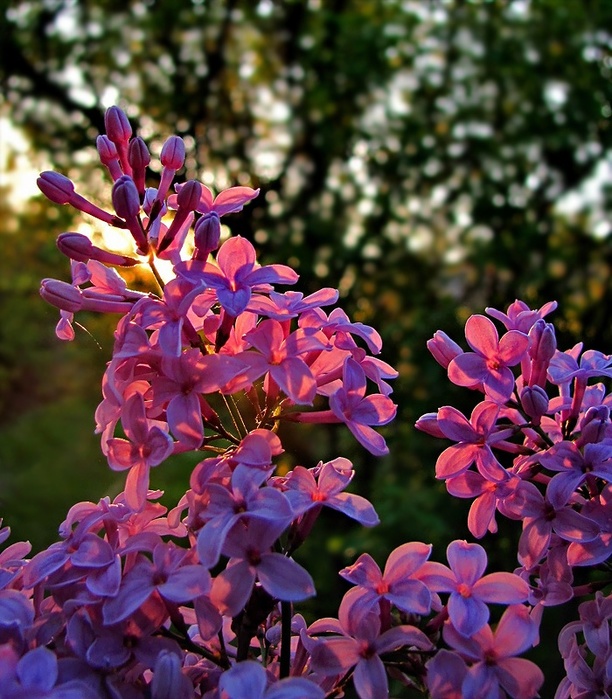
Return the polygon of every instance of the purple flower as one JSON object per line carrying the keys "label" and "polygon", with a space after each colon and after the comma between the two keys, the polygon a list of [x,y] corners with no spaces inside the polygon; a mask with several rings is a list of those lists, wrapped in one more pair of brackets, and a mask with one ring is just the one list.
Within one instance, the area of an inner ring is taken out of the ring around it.
{"label": "purple flower", "polygon": [[[334,464],[340,460],[335,460],[321,465],[316,469],[306,469],[298,465],[289,475],[283,485],[286,490],[286,496],[292,507],[294,515],[301,515],[311,509],[326,506],[341,512],[354,519],[364,526],[375,526],[380,521],[371,503],[361,496],[355,494],[343,492],[352,479],[354,472],[350,468],[346,469],[336,468]],[[318,471],[316,480],[314,473]]]}
{"label": "purple flower", "polygon": [[487,624],[469,637],[463,635],[451,624],[444,625],[444,640],[466,660],[471,664],[462,686],[462,699],[497,699],[504,690],[511,699],[532,699],[538,696],[538,691],[544,681],[544,674],[532,661],[515,657],[530,648],[536,639],[537,627],[529,615],[528,609],[521,605],[512,605],[504,613],[494,633]]}
{"label": "purple flower", "polygon": [[448,604],[449,620],[461,635],[470,637],[484,627],[490,617],[487,603],[514,604],[525,601],[529,593],[529,585],[514,573],[498,572],[483,576],[487,563],[486,551],[479,545],[457,540],[448,545],[447,553],[450,569],[438,562],[426,562],[415,575],[433,591],[450,593]]}
{"label": "purple flower", "polygon": [[457,355],[448,365],[448,375],[450,380],[457,385],[474,388],[482,384],[488,397],[497,403],[505,403],[510,397],[514,387],[514,375],[508,367],[519,363],[527,350],[529,342],[527,335],[515,330],[508,331],[500,340],[494,324],[483,315],[474,315],[467,320],[465,332],[467,342],[474,351]]}
{"label": "purple flower", "polygon": [[450,406],[445,406],[439,409],[437,417],[437,426],[444,435],[458,443],[442,451],[436,462],[436,477],[442,479],[454,477],[466,472],[469,467],[475,462],[478,470],[485,479],[495,482],[502,482],[508,479],[508,474],[493,454],[490,445],[512,434],[512,429],[496,430],[496,423],[500,408],[498,404],[490,401],[483,401],[475,407],[469,421],[456,409]]}
{"label": "purple flower", "polygon": [[336,630],[342,635],[321,639],[314,645],[311,655],[311,662],[316,672],[326,676],[341,676],[353,667],[353,681],[355,689],[360,699],[380,699],[388,696],[388,682],[385,667],[380,655],[404,647],[415,647],[421,650],[431,650],[433,646],[425,634],[414,626],[406,625],[397,626],[381,633],[380,615],[371,613],[362,618],[351,614],[352,599],[357,591],[356,587],[346,594],[340,606],[338,622],[322,620],[311,625],[308,631],[311,635],[328,630]]}
{"label": "purple flower", "polygon": [[392,551],[387,560],[383,573],[369,554],[362,554],[354,564],[340,571],[342,577],[353,584],[359,586],[358,592],[353,598],[352,612],[362,617],[383,599],[405,612],[423,616],[429,613],[431,606],[431,595],[427,587],[416,575],[430,556],[432,546],[418,542],[405,543]]}
{"label": "purple flower", "polygon": [[329,397],[330,407],[335,416],[344,422],[359,442],[374,455],[381,456],[388,453],[388,449],[384,439],[371,427],[385,425],[395,417],[397,406],[387,397],[381,394],[377,394],[366,396],[366,379],[365,372],[355,360],[348,358],[344,365],[342,387]]}
{"label": "purple flower", "polygon": [[142,555],[124,577],[117,595],[105,602],[103,612],[105,625],[115,624],[126,619],[156,592],[163,598],[175,603],[190,601],[208,592],[210,588],[210,577],[205,567],[190,562],[190,551],[171,544],[159,543],[153,551],[153,562]]}
{"label": "purple flower", "polygon": [[257,578],[269,594],[278,599],[288,601],[301,601],[316,594],[314,584],[308,572],[293,560],[279,553],[271,551],[271,547],[285,528],[285,522],[278,523],[252,517],[246,522],[237,522],[229,533],[223,546],[222,553],[230,558],[227,566],[214,580],[210,597],[224,615],[234,616],[241,611],[248,600]]}

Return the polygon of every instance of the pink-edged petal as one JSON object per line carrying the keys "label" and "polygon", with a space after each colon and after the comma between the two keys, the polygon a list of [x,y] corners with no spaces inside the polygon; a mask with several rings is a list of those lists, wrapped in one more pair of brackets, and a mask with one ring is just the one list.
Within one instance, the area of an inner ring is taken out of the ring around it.
{"label": "pink-edged petal", "polygon": [[478,436],[469,420],[458,410],[451,406],[443,406],[438,410],[437,417],[437,424],[442,432],[447,438],[457,442],[475,442]]}
{"label": "pink-edged petal", "polygon": [[437,592],[452,592],[456,589],[457,581],[454,573],[447,567],[441,563],[428,561],[415,573],[415,578],[420,580],[431,590]]}
{"label": "pink-edged petal", "polygon": [[480,451],[480,447],[476,445],[464,443],[460,443],[451,446],[445,449],[438,457],[435,466],[435,476],[439,479],[453,478],[462,474],[474,463],[477,455]]}
{"label": "pink-edged petal", "polygon": [[359,556],[355,563],[341,570],[339,574],[346,580],[352,584],[366,587],[375,588],[378,584],[382,582],[382,574],[378,565],[369,554],[365,553]]}
{"label": "pink-edged petal", "polygon": [[243,280],[252,287],[254,287],[265,284],[280,284],[291,285],[296,283],[300,277],[290,266],[279,264],[271,264],[255,269]]}
{"label": "pink-edged petal", "polygon": [[500,366],[498,369],[490,368],[487,374],[483,379],[483,383],[486,395],[495,403],[504,404],[510,397],[514,388],[515,382],[514,376],[511,370],[505,366]]}
{"label": "pink-edged petal", "polygon": [[309,573],[293,560],[278,553],[263,554],[257,569],[257,575],[264,589],[277,599],[288,601],[300,601],[312,597],[315,593],[314,583]]}
{"label": "pink-edged petal", "polygon": [[523,525],[523,531],[519,540],[518,552],[519,556],[519,561],[529,568],[537,564],[544,556],[549,544],[552,533],[552,522],[548,521],[543,518],[525,518]]}
{"label": "pink-edged petal", "polygon": [[149,466],[143,462],[132,467],[129,471],[126,480],[124,492],[126,504],[134,511],[137,512],[143,508],[146,501],[149,483]]}
{"label": "pink-edged petal", "polygon": [[495,517],[496,509],[496,497],[494,492],[487,492],[475,499],[470,508],[467,522],[469,530],[473,536],[480,539],[489,531],[496,531]]}
{"label": "pink-edged petal", "polygon": [[448,377],[451,382],[459,386],[474,387],[478,386],[484,379],[487,375],[488,371],[485,358],[475,353],[467,352],[456,357],[451,361],[448,367]]}
{"label": "pink-edged petal", "polygon": [[477,450],[475,456],[476,466],[481,475],[487,480],[496,483],[501,483],[508,480],[510,477],[508,473],[498,461],[489,446],[486,444]]}
{"label": "pink-edged petal", "polygon": [[352,638],[344,637],[335,637],[319,641],[314,647],[311,654],[311,662],[316,671],[324,676],[341,674],[358,663],[360,659],[359,648],[358,642]]}
{"label": "pink-edged petal", "polygon": [[166,416],[168,421],[168,425],[175,438],[190,449],[194,450],[199,448],[202,442],[204,434],[199,400],[197,395],[193,393],[175,395],[167,406]]}
{"label": "pink-edged petal", "polygon": [[232,563],[214,579],[210,596],[212,601],[223,615],[234,616],[240,612],[248,600],[255,582],[255,570],[245,561],[238,560]]}
{"label": "pink-edged petal", "polygon": [[498,657],[507,657],[519,655],[529,649],[534,643],[537,637],[538,629],[537,625],[531,617],[528,608],[522,605],[509,606],[502,616],[495,632],[495,647]]}
{"label": "pink-edged petal", "polygon": [[358,522],[363,526],[369,527],[376,526],[380,521],[378,516],[374,508],[370,502],[361,496],[350,493],[340,493],[337,495],[333,496],[326,501],[327,506],[339,511]]}
{"label": "pink-edged petal", "polygon": [[429,613],[431,606],[431,594],[428,588],[421,581],[412,579],[404,579],[396,582],[392,584],[389,591],[385,596],[393,605],[406,612],[413,613],[423,616]]}
{"label": "pink-edged petal", "polygon": [[503,335],[499,343],[498,354],[500,360],[506,365],[511,366],[519,363],[528,348],[529,342],[529,337],[520,331],[512,330]]}
{"label": "pink-edged petal", "polygon": [[113,559],[114,555],[112,547],[104,540],[98,536],[92,533],[87,533],[79,543],[78,548],[71,556],[71,560],[74,565],[85,567],[102,567],[108,565]]}
{"label": "pink-edged petal", "polygon": [[510,697],[520,697],[526,699],[532,699],[539,696],[538,693],[544,682],[545,678],[541,669],[534,663],[526,659],[520,658],[506,658],[498,663],[496,673],[500,684]]}
{"label": "pink-edged petal", "polygon": [[144,570],[142,566],[133,568],[124,578],[117,596],[106,601],[103,607],[103,617],[105,626],[117,623],[127,618],[135,611],[150,597],[154,590],[150,574],[147,570],[151,567],[149,563]]}
{"label": "pink-edged petal", "polygon": [[243,279],[253,270],[256,260],[256,256],[255,249],[249,241],[240,236],[230,238],[223,243],[218,252],[217,257],[217,264],[228,280]]}
{"label": "pink-edged petal", "polygon": [[399,582],[404,578],[412,574],[422,566],[429,557],[432,549],[432,545],[419,542],[412,542],[401,545],[392,551],[387,560],[384,571],[384,577],[387,582]]}
{"label": "pink-edged petal", "polygon": [[374,645],[377,653],[381,654],[392,651],[404,646],[418,648],[422,650],[430,650],[434,647],[431,641],[422,631],[415,627],[410,625],[401,625],[385,631],[375,642]]}
{"label": "pink-edged petal", "polygon": [[351,418],[353,421],[372,426],[382,426],[387,424],[394,419],[397,411],[397,407],[391,399],[381,394],[375,394],[364,397],[351,411]]}
{"label": "pink-edged petal", "polygon": [[486,603],[517,604],[526,601],[529,594],[529,585],[521,578],[513,573],[501,572],[496,572],[485,576],[476,582],[473,588],[473,594],[476,595]]}
{"label": "pink-edged petal", "polygon": [[187,565],[180,568],[171,575],[166,583],[161,584],[157,586],[159,593],[165,598],[173,602],[179,603],[193,600],[209,591],[211,582],[209,573],[203,566],[197,565]]}
{"label": "pink-edged petal", "polygon": [[213,204],[213,195],[210,189],[205,185],[201,185],[202,189],[201,190],[200,201],[197,208],[198,212],[203,214],[208,213],[212,210]]}
{"label": "pink-edged petal", "polygon": [[244,205],[258,196],[260,190],[251,188],[246,186],[236,186],[223,191],[219,193],[212,204],[212,208],[216,211],[219,216],[240,211]]}
{"label": "pink-edged petal", "polygon": [[457,577],[457,581],[472,586],[483,574],[487,564],[487,558],[486,553],[480,545],[476,544],[470,544],[462,540],[455,540],[448,545],[447,550],[447,559],[451,568]]}
{"label": "pink-edged petal", "polygon": [[489,357],[497,353],[499,342],[499,336],[496,328],[492,321],[486,317],[481,315],[473,315],[466,321],[465,332],[466,340],[472,349],[485,357]]}
{"label": "pink-edged petal", "polygon": [[119,438],[112,438],[106,443],[107,453],[107,457],[110,468],[117,471],[124,470],[131,468],[134,462],[134,448],[133,444],[126,440]]}
{"label": "pink-edged petal", "polygon": [[362,425],[354,422],[346,422],[347,426],[358,441],[371,453],[376,456],[383,456],[388,454],[389,450],[383,437],[370,427],[366,425]]}
{"label": "pink-edged petal", "polygon": [[282,361],[281,365],[272,365],[270,369],[270,374],[282,390],[294,403],[302,405],[312,405],[316,392],[317,387],[316,382],[309,368],[304,361],[296,357],[288,357]]}

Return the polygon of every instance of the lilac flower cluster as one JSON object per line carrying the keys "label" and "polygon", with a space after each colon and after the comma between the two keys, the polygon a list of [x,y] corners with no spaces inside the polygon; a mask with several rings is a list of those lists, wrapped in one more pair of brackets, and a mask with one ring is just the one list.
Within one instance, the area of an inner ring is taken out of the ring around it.
{"label": "lilac flower cluster", "polygon": [[[431,544],[405,543],[391,553],[382,569],[368,553],[339,573],[350,585],[336,617],[307,622],[293,607],[316,593],[313,579],[293,556],[311,532],[323,507],[331,507],[369,528],[379,522],[373,505],[347,490],[355,471],[344,457],[281,474],[275,468],[283,446],[277,433],[280,422],[343,423],[374,456],[387,454],[386,442],[377,430],[396,416],[389,383],[397,372],[379,358],[381,338],[373,328],[352,321],[341,309],[322,310],[337,303],[338,291],[326,288],[308,296],[274,287],[295,284],[298,275],[287,265],[259,265],[252,244],[239,236],[222,239],[220,217],[238,211],[259,193],[249,187],[233,187],[215,196],[196,179],[170,187],[186,156],[182,140],[174,135],[162,147],[159,187],[146,188],[146,169],[152,157],[122,111],[113,106],[106,114],[106,135],[98,136],[98,153],[113,182],[111,214],[76,193],[71,181],[53,171],[41,174],[38,186],[51,201],[68,204],[132,235],[134,251],[130,256],[102,249],[78,232],[59,235],[58,248],[71,259],[72,283],[44,279],[40,294],[60,309],[59,338],[73,339],[73,314],[81,310],[120,313],[112,356],[105,373],[95,422],[110,469],[126,472],[125,490],[115,498],[75,504],[60,527],[60,541],[30,558],[28,543],[14,543],[0,553],[0,699],[316,699],[340,697],[351,682],[360,699],[383,699],[389,695],[389,676],[436,699],[453,697],[529,699],[538,696],[544,675],[532,661],[517,657],[537,643],[541,609],[595,591],[596,584],[573,587],[573,567],[606,566],[611,547],[610,468],[612,429],[605,387],[588,379],[610,375],[612,359],[594,352],[556,352],[554,329],[542,319],[552,304],[537,312],[516,301],[506,314],[489,310],[508,330],[500,340],[491,320],[476,315],[467,322],[468,353],[438,332],[429,347],[454,382],[485,394],[469,420],[451,406],[421,418],[418,428],[456,442],[439,457],[436,472],[454,496],[474,498],[467,526],[477,539],[496,529],[495,512],[523,522],[517,572],[488,572],[484,547],[458,539],[447,547],[448,566],[430,560]],[[603,696],[610,683],[610,599],[601,593],[580,607],[581,621],[566,627],[559,644],[568,672],[557,696]],[[185,493],[170,512],[159,501],[162,493],[150,488],[150,470],[183,451],[200,455]],[[134,292],[114,268],[149,268],[158,293]],[[497,624],[492,622],[490,604],[505,608]],[[170,263],[172,275],[160,275],[159,259]],[[547,381],[558,388],[558,396],[548,398]],[[0,529],[1,544],[10,534]]]}

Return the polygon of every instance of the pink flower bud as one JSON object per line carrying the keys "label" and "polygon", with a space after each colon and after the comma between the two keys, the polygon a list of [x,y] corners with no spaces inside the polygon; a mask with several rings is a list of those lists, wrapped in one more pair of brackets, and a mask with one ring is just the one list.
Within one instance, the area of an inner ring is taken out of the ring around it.
{"label": "pink flower bud", "polygon": [[112,191],[112,200],[115,210],[119,216],[127,220],[131,219],[138,215],[140,208],[140,201],[138,192],[133,180],[130,176],[124,175],[116,181]]}
{"label": "pink flower bud", "polygon": [[71,180],[65,176],[53,171],[43,171],[37,179],[37,185],[41,191],[47,198],[55,203],[63,205],[70,203],[74,193],[74,186]]}
{"label": "pink flower bud", "polygon": [[151,699],[185,699],[193,695],[189,688],[191,684],[187,678],[182,675],[181,668],[181,663],[178,656],[174,653],[167,651],[161,651],[157,657],[154,668],[154,674],[151,683]]}
{"label": "pink flower bud", "polygon": [[151,158],[150,154],[146,145],[140,137],[136,137],[130,141],[128,149],[128,161],[133,170],[132,174],[138,191],[141,198],[144,197],[145,187],[145,179],[146,169],[150,162]]}
{"label": "pink flower bud", "polygon": [[109,139],[116,144],[127,144],[132,134],[132,129],[128,119],[124,112],[118,106],[112,106],[105,112],[104,119],[106,132]]}
{"label": "pink flower bud", "polygon": [[106,166],[113,180],[117,180],[122,174],[119,157],[115,144],[105,135],[101,135],[97,137],[96,144],[100,160],[104,166]]}
{"label": "pink flower bud", "polygon": [[83,304],[81,291],[77,288],[65,282],[59,280],[46,278],[41,281],[40,294],[45,301],[63,310],[73,313],[81,309]]}
{"label": "pink flower bud", "polygon": [[183,208],[189,211],[195,211],[199,204],[202,191],[202,184],[196,180],[190,180],[180,187],[177,196],[177,203],[179,208]]}
{"label": "pink flower bud", "polygon": [[442,367],[446,369],[452,360],[463,352],[460,346],[452,340],[444,332],[439,330],[434,335],[427,343],[427,347],[434,358]]}
{"label": "pink flower bud", "polygon": [[60,235],[57,240],[57,246],[61,252],[71,259],[77,261],[86,262],[92,258],[103,263],[117,265],[127,267],[139,264],[139,261],[132,258],[107,251],[93,245],[89,239],[85,235],[71,232],[67,232]]}
{"label": "pink flower bud", "polygon": [[610,426],[610,411],[608,406],[602,405],[598,406],[594,406],[588,409],[580,423],[581,434],[577,443],[578,447],[588,443],[596,443],[605,438],[607,430]]}
{"label": "pink flower bud", "polygon": [[549,403],[549,399],[544,389],[537,385],[523,388],[520,395],[521,404],[526,414],[538,425],[548,409]]}
{"label": "pink flower bud", "polygon": [[543,319],[539,319],[532,327],[529,332],[530,343],[529,348],[529,354],[532,359],[537,359],[541,362],[545,362],[550,360],[554,354],[557,346],[554,327],[551,323],[546,323]]}
{"label": "pink flower bud", "polygon": [[160,157],[161,162],[164,167],[174,171],[178,170],[183,166],[185,158],[185,148],[183,140],[179,137],[175,135],[168,138],[162,149]]}
{"label": "pink flower bud", "polygon": [[213,211],[201,217],[197,222],[194,229],[195,247],[193,259],[206,261],[208,255],[219,247],[220,237],[220,222],[218,214]]}

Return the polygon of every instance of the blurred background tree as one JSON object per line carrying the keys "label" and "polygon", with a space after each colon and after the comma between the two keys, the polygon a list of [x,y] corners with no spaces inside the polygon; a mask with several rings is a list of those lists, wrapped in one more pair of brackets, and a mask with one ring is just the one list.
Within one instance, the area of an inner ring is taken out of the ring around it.
{"label": "blurred background tree", "polygon": [[[377,326],[385,341],[384,358],[401,371],[394,396],[399,405],[398,420],[385,431],[393,454],[381,461],[362,454],[347,434],[331,428],[326,440],[289,432],[286,468],[346,454],[358,465],[357,488],[373,500],[384,524],[366,533],[332,517],[334,535],[312,544],[304,555],[317,561],[323,592],[336,595],[343,590],[335,572],[368,546],[380,560],[396,545],[412,538],[434,542],[439,560],[449,539],[465,536],[467,503],[452,501],[432,475],[440,444],[412,429],[418,415],[450,402],[469,411],[475,396],[449,388],[443,371],[427,354],[424,342],[440,327],[460,341],[464,319],[488,305],[504,308],[518,296],[534,306],[556,298],[560,348],[566,349],[579,339],[604,352],[612,347],[610,266],[612,262],[609,176],[611,161],[612,4],[603,0],[530,0],[486,1],[438,0],[122,0],[26,0],[6,3],[0,22],[1,116],[5,185],[0,192],[2,236],[0,331],[0,508],[15,532],[41,546],[55,539],[55,526],[75,499],[95,499],[121,487],[104,465],[92,428],[100,375],[111,348],[110,322],[97,318],[81,319],[93,337],[80,333],[76,346],[59,346],[53,335],[54,313],[37,298],[40,276],[67,277],[67,264],[52,245],[58,232],[78,229],[99,235],[92,223],[22,193],[12,185],[16,171],[9,129],[17,128],[29,143],[31,163],[56,169],[76,179],[79,190],[108,203],[92,144],[103,128],[103,109],[117,102],[157,155],[166,136],[176,132],[185,139],[189,154],[184,173],[218,189],[238,183],[262,188],[261,197],[226,222],[232,232],[252,239],[266,259],[292,264],[301,274],[300,289],[307,293],[322,285],[340,286],[343,307],[357,320]],[[516,536],[504,530],[491,555],[496,564],[511,570]],[[183,489],[190,463],[159,475],[158,485],[176,496]],[[328,569],[317,552],[323,547],[329,555]]]}

